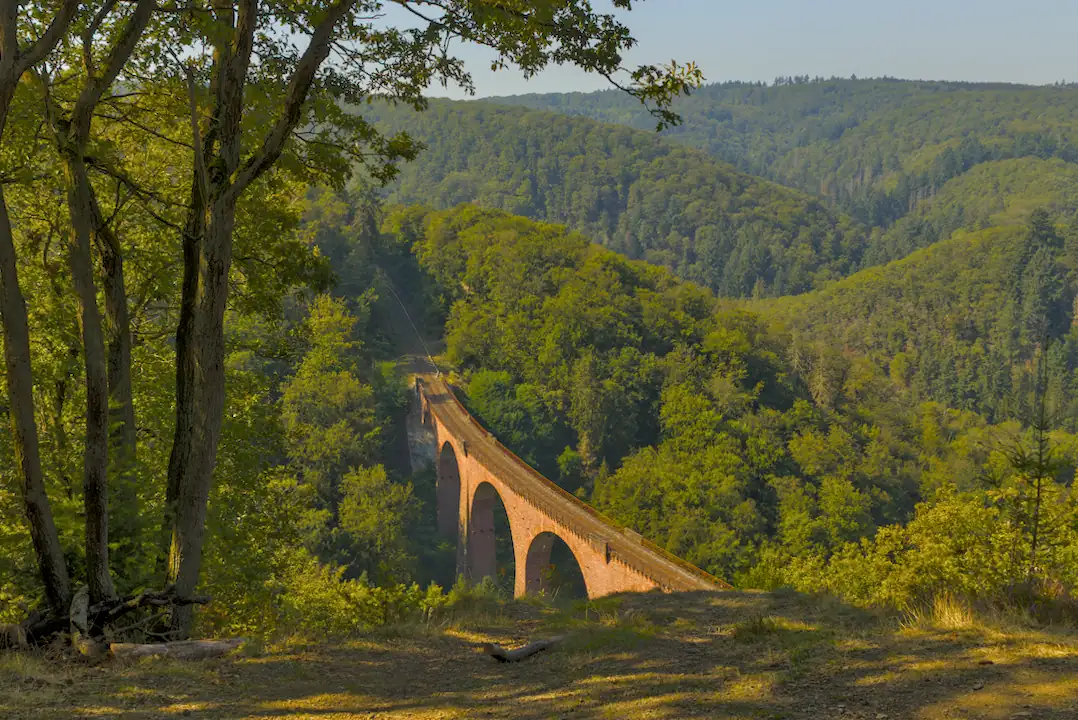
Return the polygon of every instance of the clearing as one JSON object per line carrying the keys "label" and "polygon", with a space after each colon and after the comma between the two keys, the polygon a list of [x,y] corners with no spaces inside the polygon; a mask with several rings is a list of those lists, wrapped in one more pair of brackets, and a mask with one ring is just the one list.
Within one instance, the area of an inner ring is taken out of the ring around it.
{"label": "clearing", "polygon": [[[833,718],[881,720],[956,718],[1078,719],[1078,633],[1068,628],[1031,629],[979,622],[958,607],[938,607],[932,618],[904,623],[892,615],[864,612],[833,601],[790,593],[730,592],[673,595],[653,594],[606,598],[560,610],[534,602],[516,602],[471,609],[431,626],[411,625],[336,644],[289,642],[243,651],[231,658],[193,663],[149,659],[134,664],[55,662],[30,654],[0,654],[0,718],[381,718],[511,718],[515,720],[558,718]],[[568,634],[562,646],[516,664],[500,664],[479,650],[485,640],[510,645],[556,634]]]}

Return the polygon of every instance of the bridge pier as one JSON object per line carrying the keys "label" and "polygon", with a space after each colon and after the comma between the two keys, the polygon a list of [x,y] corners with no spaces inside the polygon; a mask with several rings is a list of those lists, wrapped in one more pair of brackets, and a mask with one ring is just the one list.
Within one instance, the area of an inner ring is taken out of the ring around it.
{"label": "bridge pier", "polygon": [[437,503],[437,530],[443,537],[451,538],[457,535],[460,524],[459,509],[459,500],[461,492],[461,481],[458,462],[452,445],[445,445],[438,456],[437,463],[436,489]]}

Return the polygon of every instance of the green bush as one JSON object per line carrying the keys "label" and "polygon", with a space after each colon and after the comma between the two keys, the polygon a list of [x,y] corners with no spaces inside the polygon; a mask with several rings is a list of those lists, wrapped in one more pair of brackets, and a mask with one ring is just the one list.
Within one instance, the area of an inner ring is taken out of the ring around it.
{"label": "green bush", "polygon": [[[771,590],[787,586],[803,592],[827,591],[859,606],[883,606],[906,610],[926,606],[947,594],[991,604],[1005,604],[1034,609],[1072,599],[1078,580],[1074,559],[1078,553],[1078,539],[1073,528],[1077,519],[1069,503],[1060,499],[1050,510],[1060,516],[1045,524],[1041,541],[1046,549],[1037,562],[1038,576],[1035,581],[1024,581],[1028,559],[1023,552],[1023,533],[1004,511],[976,493],[960,494],[952,490],[941,492],[933,501],[919,504],[914,518],[906,526],[896,525],[881,528],[873,538],[844,544],[826,561],[820,553],[797,556],[774,544],[761,549],[755,565],[737,578],[741,585]],[[1046,495],[1063,495],[1062,488]]]}
{"label": "green bush", "polygon": [[425,591],[416,583],[375,586],[368,583],[365,577],[354,580],[343,579],[344,569],[320,564],[315,558],[302,551],[297,551],[284,577],[280,577],[280,591],[275,603],[277,631],[301,634],[313,634],[324,637],[347,637],[388,625],[431,619],[448,601],[440,586],[431,584]]}

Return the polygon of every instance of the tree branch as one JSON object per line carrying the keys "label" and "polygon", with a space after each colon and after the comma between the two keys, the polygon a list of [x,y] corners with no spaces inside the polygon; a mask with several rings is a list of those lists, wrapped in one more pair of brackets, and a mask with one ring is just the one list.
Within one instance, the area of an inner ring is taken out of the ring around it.
{"label": "tree branch", "polygon": [[330,8],[315,29],[308,46],[300,59],[289,83],[283,110],[276,123],[263,142],[261,150],[246,161],[229,190],[236,197],[248,186],[269,169],[279,157],[289,136],[298,124],[303,106],[313,85],[318,69],[329,54],[333,42],[336,25],[345,17],[355,4],[356,0],[341,0]]}
{"label": "tree branch", "polygon": [[[67,30],[79,7],[79,0],[64,0],[45,33],[25,52],[16,59],[16,69],[19,76],[29,68],[38,63],[53,50]],[[14,16],[11,20],[11,43],[7,43],[8,35],[8,25],[6,16],[3,22],[2,34],[5,39],[0,52],[4,52],[9,48],[16,48],[16,33]],[[10,12],[17,13],[18,3],[13,0],[5,0],[4,5],[10,8]]]}
{"label": "tree branch", "polygon": [[[138,42],[150,21],[153,11],[156,6],[156,0],[138,0],[136,7],[106,59],[104,71],[100,75],[94,76],[91,66],[87,67],[88,78],[76,102],[71,115],[72,127],[77,137],[84,140],[88,134],[93,111],[106,91],[116,79],[132,55]],[[83,38],[85,44],[89,44],[96,27],[104,20],[103,14],[116,3],[106,3]]]}

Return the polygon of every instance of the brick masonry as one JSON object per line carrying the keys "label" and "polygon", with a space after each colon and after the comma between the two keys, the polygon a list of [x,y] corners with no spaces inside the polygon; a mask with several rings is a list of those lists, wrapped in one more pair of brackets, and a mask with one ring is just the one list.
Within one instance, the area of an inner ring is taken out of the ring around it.
{"label": "brick masonry", "polygon": [[505,449],[462,408],[442,379],[429,377],[417,381],[417,403],[413,433],[414,459],[429,458],[431,446],[436,449],[438,529],[447,536],[457,535],[457,572],[474,581],[496,574],[494,512],[499,498],[508,516],[515,558],[515,595],[543,590],[543,569],[548,565],[555,536],[570,548],[581,570],[589,598],[630,591],[720,589],[726,584],[656,548],[648,548],[637,534],[613,525],[575,498],[568,496]]}

